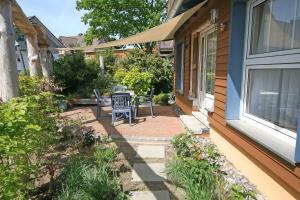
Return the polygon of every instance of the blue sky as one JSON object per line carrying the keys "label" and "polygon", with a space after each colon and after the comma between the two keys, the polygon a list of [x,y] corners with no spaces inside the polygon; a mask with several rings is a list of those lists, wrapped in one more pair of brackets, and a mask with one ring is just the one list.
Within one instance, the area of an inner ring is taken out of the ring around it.
{"label": "blue sky", "polygon": [[76,7],[76,0],[17,0],[17,1],[27,16],[33,16],[33,15],[37,16],[44,25],[56,36],[67,36],[76,35],[79,33],[83,33],[87,30],[87,26],[81,21],[81,17],[83,13],[76,10],[75,5]]}

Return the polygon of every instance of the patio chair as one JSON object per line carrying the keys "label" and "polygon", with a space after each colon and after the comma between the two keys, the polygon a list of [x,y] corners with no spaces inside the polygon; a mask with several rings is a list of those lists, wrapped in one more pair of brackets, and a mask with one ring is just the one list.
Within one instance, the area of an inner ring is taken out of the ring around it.
{"label": "patio chair", "polygon": [[136,113],[134,112],[134,108],[131,105],[131,98],[129,93],[115,93],[111,95],[112,114],[112,126],[114,126],[114,123],[116,119],[117,114],[123,114],[123,116],[128,116],[129,118],[129,123],[131,127],[131,120],[134,115],[132,117],[132,113]]}
{"label": "patio chair", "polygon": [[152,88],[150,94],[151,95],[143,96],[138,96],[136,99],[135,108],[136,106],[135,111],[135,116],[138,116],[138,113],[139,105],[143,105],[147,107],[150,107],[151,115],[153,117],[154,117],[153,106],[153,101],[152,101],[154,93],[154,88]]}
{"label": "patio chair", "polygon": [[126,88],[128,87],[120,85],[116,85],[115,87],[114,85],[112,89],[113,93],[118,92],[124,92],[128,89]]}
{"label": "patio chair", "polygon": [[97,106],[96,117],[97,120],[100,120],[101,114],[101,110],[103,99],[101,98],[101,94],[99,90],[97,89],[95,89],[93,90],[96,97]]}

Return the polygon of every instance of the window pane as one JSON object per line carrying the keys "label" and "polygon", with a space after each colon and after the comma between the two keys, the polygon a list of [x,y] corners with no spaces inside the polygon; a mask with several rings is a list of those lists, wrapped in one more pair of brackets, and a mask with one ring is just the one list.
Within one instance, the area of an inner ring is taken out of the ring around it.
{"label": "window pane", "polygon": [[216,60],[216,47],[217,41],[216,43],[217,36],[215,31],[207,36],[207,58],[206,77],[206,93],[213,95],[214,95],[214,84],[215,78]]}
{"label": "window pane", "polygon": [[299,113],[300,103],[300,69],[252,69],[249,70],[248,85],[248,89],[246,106],[246,112],[254,115],[258,117],[271,122],[279,126],[296,132],[297,128],[297,122]]}
{"label": "window pane", "polygon": [[193,45],[193,49],[192,50],[193,56],[192,71],[192,78],[191,76],[192,82],[192,86],[191,91],[192,93],[192,97],[196,97],[197,95],[197,89],[198,91],[197,84],[197,72],[199,64],[199,33],[196,33],[192,38]]}
{"label": "window pane", "polygon": [[297,11],[295,23],[295,27],[294,40],[294,46],[292,47],[296,48],[300,48],[300,0],[297,0],[297,9],[296,9]]}
{"label": "window pane", "polygon": [[297,18],[295,21],[295,15],[297,10],[295,6],[299,0],[267,0],[253,8],[252,21],[252,29],[251,54],[257,54],[297,48],[298,47],[293,44],[297,38],[293,39],[293,35],[299,31],[299,26],[294,26],[297,22]]}
{"label": "window pane", "polygon": [[182,43],[181,43],[176,45],[176,90],[181,91],[182,91],[183,87],[182,89],[182,72],[183,74],[182,70],[183,58],[182,60],[183,56],[183,50],[182,52],[183,48],[182,49],[183,45]]}

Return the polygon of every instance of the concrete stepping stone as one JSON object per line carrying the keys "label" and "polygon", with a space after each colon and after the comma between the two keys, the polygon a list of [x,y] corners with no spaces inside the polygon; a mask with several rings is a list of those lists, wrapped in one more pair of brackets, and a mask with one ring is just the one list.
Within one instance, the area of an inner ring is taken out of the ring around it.
{"label": "concrete stepping stone", "polygon": [[160,146],[156,145],[138,145],[137,150],[137,157],[146,158],[165,158],[165,147],[161,145]]}
{"label": "concrete stepping stone", "polygon": [[193,116],[185,115],[180,115],[180,119],[186,128],[192,132],[192,133],[197,134],[202,134],[207,133],[209,132],[209,128],[206,126]]}
{"label": "concrete stepping stone", "polygon": [[132,193],[132,200],[170,200],[169,193],[168,191],[163,190],[161,191],[136,191]]}
{"label": "concrete stepping stone", "polygon": [[135,165],[134,163],[134,168],[132,172],[132,177],[133,181],[140,182],[159,182],[164,181],[167,179],[165,171],[165,164],[163,163],[136,163]]}

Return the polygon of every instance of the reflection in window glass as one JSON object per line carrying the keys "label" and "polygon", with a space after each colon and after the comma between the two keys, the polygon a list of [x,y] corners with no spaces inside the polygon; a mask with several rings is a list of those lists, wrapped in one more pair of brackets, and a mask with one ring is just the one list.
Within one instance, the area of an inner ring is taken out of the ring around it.
{"label": "reflection in window glass", "polygon": [[206,77],[206,93],[213,95],[214,95],[214,83],[215,79],[216,61],[216,54],[217,38],[216,31],[214,31],[214,32],[208,35],[207,38],[207,58]]}
{"label": "reflection in window glass", "polygon": [[252,19],[252,28],[251,45],[250,50],[251,54],[258,54],[277,51],[291,49],[300,47],[300,42],[299,38],[300,28],[299,24],[300,19],[299,8],[300,0],[267,0],[258,5],[253,8]]}
{"label": "reflection in window glass", "polygon": [[175,86],[177,91],[181,91],[181,93],[183,89],[182,85],[183,79],[182,81],[183,71],[183,43],[180,43],[176,45],[176,76],[175,81],[176,79]]}
{"label": "reflection in window glass", "polygon": [[300,69],[250,69],[249,72],[248,83],[248,87],[246,107],[246,112],[273,123],[279,126],[296,132],[297,128],[297,122],[299,113],[300,103]]}

